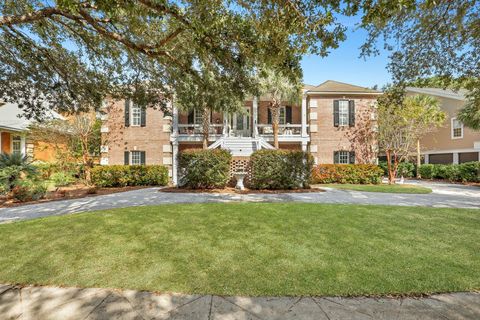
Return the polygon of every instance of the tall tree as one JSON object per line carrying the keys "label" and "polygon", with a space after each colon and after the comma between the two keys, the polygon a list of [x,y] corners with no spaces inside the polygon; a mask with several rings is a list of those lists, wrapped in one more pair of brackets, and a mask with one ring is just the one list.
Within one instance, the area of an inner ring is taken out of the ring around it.
{"label": "tall tree", "polygon": [[198,61],[212,61],[212,66],[230,82],[254,87],[253,69],[260,63],[276,64],[290,70],[290,62],[305,53],[325,55],[345,37],[345,29],[336,19],[336,13],[354,14],[340,6],[339,0],[315,1],[241,0],[218,1],[170,0],[85,0],[44,1],[40,0],[3,1],[0,5],[0,99],[19,102],[29,116],[38,117],[43,113],[45,105],[71,110],[73,105],[80,105],[84,108],[100,107],[105,96],[132,98],[138,104],[164,108],[173,88],[165,75],[192,76],[198,82],[195,71]]}
{"label": "tall tree", "polygon": [[259,72],[259,88],[260,94],[268,99],[269,103],[269,108],[272,118],[272,125],[274,141],[274,147],[278,149],[279,147],[279,143],[278,139],[279,129],[280,109],[283,104],[287,102],[295,103],[300,100],[301,86],[301,82],[299,81],[299,77],[288,77],[279,69],[270,68],[266,67]]}
{"label": "tall tree", "polygon": [[208,148],[208,144],[210,129],[210,115],[212,111],[217,112],[234,112],[239,111],[243,107],[246,96],[249,92],[242,81],[238,82],[232,82],[221,73],[216,73],[210,62],[205,63],[200,63],[196,69],[196,76],[200,78],[201,82],[195,81],[194,76],[177,77],[172,80],[176,98],[175,103],[178,103],[183,110],[201,112],[202,114],[202,126],[203,146],[204,150]]}
{"label": "tall tree", "polygon": [[366,56],[378,53],[377,43],[379,38],[384,39],[385,49],[392,51],[389,68],[396,83],[401,84],[436,75],[445,88],[451,86],[458,88],[463,87],[469,90],[468,102],[460,112],[459,117],[466,125],[476,129],[480,129],[480,34],[479,30],[480,20],[480,1],[474,0],[440,0],[436,1],[426,0],[415,1],[393,0],[391,1],[373,1],[366,2],[352,1],[353,6],[362,6],[364,11],[360,26],[368,31],[369,35],[368,39],[362,48],[362,54]]}
{"label": "tall tree", "polygon": [[386,153],[390,185],[395,182],[399,163],[405,160],[415,151],[416,143],[420,138],[443,124],[446,117],[445,113],[440,109],[438,100],[430,96],[420,95],[405,97],[402,91],[397,88],[390,88],[385,93],[378,101],[378,134],[379,148]]}

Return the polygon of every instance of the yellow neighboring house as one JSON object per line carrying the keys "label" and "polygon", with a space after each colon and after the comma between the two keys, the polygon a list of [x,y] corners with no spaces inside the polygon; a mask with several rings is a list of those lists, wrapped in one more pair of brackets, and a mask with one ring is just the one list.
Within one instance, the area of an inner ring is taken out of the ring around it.
{"label": "yellow neighboring house", "polygon": [[448,115],[444,126],[434,132],[427,135],[421,139],[421,152],[425,159],[425,163],[442,164],[461,163],[480,160],[480,131],[476,131],[466,127],[456,118],[458,112],[464,105],[466,101],[465,94],[468,93],[464,90],[455,91],[436,88],[428,88],[406,87],[407,95],[412,95],[421,94],[433,96],[439,100],[442,110]]}
{"label": "yellow neighboring house", "polygon": [[[17,104],[0,102],[0,153],[19,153],[31,156],[34,160],[38,160],[48,162],[55,160],[55,152],[48,141],[34,141],[29,135],[28,127],[33,123],[33,121],[25,118],[22,111]],[[54,111],[49,111],[49,113],[45,115],[45,119],[63,119],[63,117]]]}

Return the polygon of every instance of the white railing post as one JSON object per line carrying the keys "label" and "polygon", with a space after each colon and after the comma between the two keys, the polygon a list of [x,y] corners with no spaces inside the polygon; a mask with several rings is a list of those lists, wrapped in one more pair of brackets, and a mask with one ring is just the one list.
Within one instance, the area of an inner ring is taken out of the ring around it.
{"label": "white railing post", "polygon": [[258,117],[258,100],[256,96],[253,99],[252,113],[253,125],[253,136],[254,138],[258,137],[258,129],[257,125],[258,125],[257,121]]}
{"label": "white railing post", "polygon": [[177,142],[176,140],[172,142],[172,181],[174,186],[177,186],[178,184],[178,163],[177,165],[178,159],[178,140]]}
{"label": "white railing post", "polygon": [[178,109],[173,102],[172,100],[170,103],[172,107],[173,123],[173,132],[172,132],[174,137],[178,136],[179,132],[178,127]]}
{"label": "white railing post", "polygon": [[301,115],[301,136],[304,137],[308,137],[307,130],[307,97],[305,94],[302,96]]}
{"label": "white railing post", "polygon": [[229,135],[228,128],[228,113],[224,112],[223,115],[223,136],[226,137]]}

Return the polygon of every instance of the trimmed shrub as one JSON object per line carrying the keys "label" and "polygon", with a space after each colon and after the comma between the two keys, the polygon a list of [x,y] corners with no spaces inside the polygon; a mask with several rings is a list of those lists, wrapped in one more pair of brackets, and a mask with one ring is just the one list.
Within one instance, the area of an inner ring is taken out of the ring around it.
{"label": "trimmed shrub", "polygon": [[306,152],[300,151],[276,150],[260,150],[253,153],[250,160],[251,172],[251,176],[250,187],[257,189],[292,189],[305,188],[309,187],[313,164],[314,163],[312,155]]}
{"label": "trimmed shrub", "polygon": [[197,189],[202,188],[208,189],[217,188],[224,188],[230,179],[229,170],[230,172],[230,164],[232,156],[229,151],[222,149],[193,149],[189,150],[185,150],[179,154],[179,186]]}
{"label": "trimmed shrub", "polygon": [[38,200],[44,197],[47,191],[47,188],[45,184],[39,181],[23,180],[18,182],[12,190],[12,197],[16,200],[21,202],[32,201]]}
{"label": "trimmed shrub", "polygon": [[168,185],[168,168],[162,165],[109,165],[107,166],[97,166],[91,169],[92,183],[99,187],[123,187],[127,186]]}
{"label": "trimmed shrub", "polygon": [[[398,165],[398,171],[397,176],[402,176],[407,178],[414,177],[416,174],[416,165],[410,162],[400,162]],[[378,165],[383,171],[384,172],[383,174],[384,176],[388,176],[388,169],[387,162],[385,161],[380,161]]]}
{"label": "trimmed shrub", "polygon": [[433,164],[421,164],[419,168],[419,173],[422,179],[432,179],[434,175],[434,170],[435,168]]}
{"label": "trimmed shrub", "polygon": [[312,182],[321,184],[336,183],[347,184],[345,183],[360,184],[380,184],[384,173],[382,168],[376,165],[370,164],[324,164],[315,166]]}
{"label": "trimmed shrub", "polygon": [[56,172],[51,175],[50,178],[56,187],[68,186],[69,185],[76,181],[75,180],[73,176],[67,172],[66,173],[62,172]]}

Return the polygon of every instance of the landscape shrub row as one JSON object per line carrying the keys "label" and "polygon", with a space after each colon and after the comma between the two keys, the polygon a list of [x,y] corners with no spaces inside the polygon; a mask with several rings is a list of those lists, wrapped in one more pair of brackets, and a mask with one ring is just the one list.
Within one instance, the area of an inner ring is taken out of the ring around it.
{"label": "landscape shrub row", "polygon": [[107,166],[95,166],[91,171],[92,183],[99,187],[115,187],[156,185],[163,186],[168,184],[168,168],[162,165],[109,165]]}
{"label": "landscape shrub row", "polygon": [[322,164],[314,167],[312,181],[319,184],[336,183],[347,184],[345,183],[360,184],[377,184],[381,182],[384,171],[379,166],[371,164]]}
{"label": "landscape shrub row", "polygon": [[[408,162],[400,162],[398,165],[398,169],[397,176],[399,177],[403,176],[405,178],[411,178],[416,176],[416,166],[414,163]],[[384,172],[383,174],[384,176],[388,176],[388,169],[387,162],[385,161],[380,161],[379,163],[379,167],[381,167]]]}
{"label": "landscape shrub row", "polygon": [[215,188],[224,188],[230,179],[230,164],[232,157],[229,151],[222,149],[192,149],[181,152],[179,156],[179,186],[197,189],[200,188],[210,189]]}
{"label": "landscape shrub row", "polygon": [[419,173],[423,179],[444,179],[449,180],[455,182],[480,182],[480,162],[466,162],[468,163],[456,164],[422,164],[419,168]]}
{"label": "landscape shrub row", "polygon": [[250,160],[251,174],[250,187],[256,189],[288,189],[307,188],[310,184],[312,169],[314,161],[312,155],[309,153],[301,151],[275,150],[260,150],[253,153]]}

